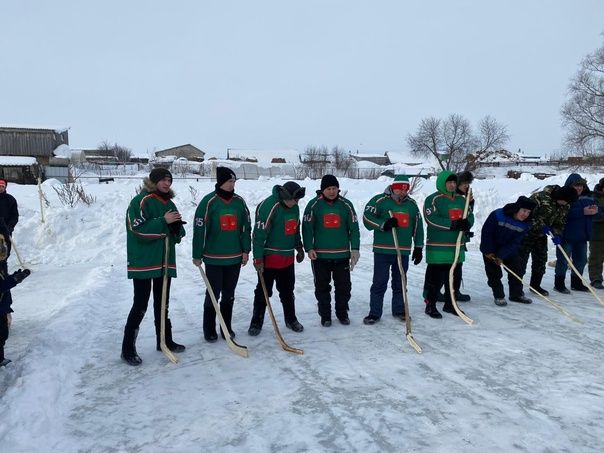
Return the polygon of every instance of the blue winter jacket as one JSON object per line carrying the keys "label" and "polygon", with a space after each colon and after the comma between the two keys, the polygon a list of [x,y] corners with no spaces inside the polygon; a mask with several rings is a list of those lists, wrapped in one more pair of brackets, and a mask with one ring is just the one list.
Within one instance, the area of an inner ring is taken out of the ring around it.
{"label": "blue winter jacket", "polygon": [[[564,242],[585,242],[591,240],[592,234],[592,221],[594,216],[586,216],[583,212],[584,208],[591,205],[597,204],[588,187],[584,184],[584,189],[578,200],[570,204],[567,220],[562,237]],[[566,179],[565,186],[572,186],[578,180],[583,179],[579,174],[573,173]]]}
{"label": "blue winter jacket", "polygon": [[498,258],[505,259],[517,253],[523,239],[531,226],[531,221],[532,213],[525,221],[521,221],[514,219],[514,215],[518,210],[516,203],[509,203],[503,207],[491,212],[484,223],[481,232],[481,238],[480,251],[484,254],[494,253]]}

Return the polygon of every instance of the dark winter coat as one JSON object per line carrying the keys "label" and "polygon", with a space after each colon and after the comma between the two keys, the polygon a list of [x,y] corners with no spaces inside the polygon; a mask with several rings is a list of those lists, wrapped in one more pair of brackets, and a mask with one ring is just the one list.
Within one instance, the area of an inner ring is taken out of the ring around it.
{"label": "dark winter coat", "polygon": [[[563,233],[563,242],[585,242],[591,240],[592,236],[592,223],[594,216],[585,215],[583,211],[585,207],[596,204],[588,187],[584,184],[584,188],[578,200],[570,204],[567,220]],[[583,179],[579,174],[573,173],[566,179],[565,186],[573,186],[577,180]]]}
{"label": "dark winter coat", "polygon": [[218,190],[208,194],[201,200],[195,213],[192,258],[197,259],[203,258],[204,262],[215,265],[231,265],[242,263],[242,253],[249,253],[251,249],[251,225],[250,214],[245,202],[239,195],[233,194],[229,200],[219,196]]}
{"label": "dark winter coat", "polygon": [[402,255],[409,255],[413,247],[423,248],[424,242],[424,236],[423,221],[415,200],[407,196],[400,201],[396,201],[392,196],[391,186],[388,186],[384,192],[373,197],[367,204],[364,211],[363,220],[365,226],[368,230],[373,231],[373,253],[396,254],[394,239],[391,231],[383,231],[383,225],[391,216],[390,211],[398,221],[399,225],[396,229],[399,248]]}
{"label": "dark winter coat", "polygon": [[531,215],[524,221],[514,220],[514,215],[519,209],[515,203],[510,203],[501,208],[497,209],[491,212],[484,223],[481,232],[481,238],[480,251],[484,254],[494,253],[499,258],[506,259],[517,253],[521,245],[523,239],[528,232],[531,225]]}
{"label": "dark winter coat", "polygon": [[[450,230],[453,220],[461,218],[465,207],[466,198],[454,192],[448,192],[446,188],[446,179],[454,173],[448,171],[442,171],[437,177],[436,187],[437,191],[426,198],[424,204],[424,216],[427,225],[426,258],[427,264],[452,264],[454,260],[457,239],[460,231]],[[474,217],[472,212],[468,211],[467,219],[470,226],[474,224]],[[461,246],[458,262],[463,262],[465,258],[465,251]]]}
{"label": "dark winter coat", "polygon": [[172,200],[174,194],[171,189],[167,196],[158,195],[156,184],[145,178],[141,192],[132,199],[126,213],[128,274],[128,278],[145,279],[161,277],[163,273],[163,269],[165,250],[165,238],[169,237],[168,275],[176,278],[176,267],[175,244],[180,242],[185,233],[184,227],[180,226],[177,231],[172,231],[166,222],[164,216],[167,211],[178,211]]}
{"label": "dark winter coat", "polygon": [[7,276],[2,272],[0,272],[0,315],[5,315],[9,313],[13,312],[11,306],[12,302],[12,298],[10,290],[18,284],[13,276]]}
{"label": "dark winter coat", "polygon": [[307,204],[304,214],[302,228],[304,246],[307,252],[314,249],[319,259],[343,259],[350,258],[350,250],[359,250],[360,242],[360,235],[357,215],[351,202],[345,198],[339,195],[332,201],[326,200],[319,190],[317,196]]}
{"label": "dark winter coat", "polygon": [[[604,241],[604,213],[600,212],[593,218],[592,231],[592,241]],[[604,205],[604,184],[598,184],[594,187],[593,196],[600,207],[600,210]],[[602,182],[604,183],[604,179]]]}
{"label": "dark winter coat", "polygon": [[12,235],[14,229],[19,219],[19,215],[17,202],[15,198],[11,195],[5,192],[0,194],[0,224],[5,224],[9,234]]}

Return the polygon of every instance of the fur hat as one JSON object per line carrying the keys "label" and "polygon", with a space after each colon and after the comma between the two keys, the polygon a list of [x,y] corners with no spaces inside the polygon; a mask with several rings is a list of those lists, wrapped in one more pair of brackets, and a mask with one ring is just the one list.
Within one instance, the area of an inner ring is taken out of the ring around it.
{"label": "fur hat", "polygon": [[396,175],[392,184],[391,183],[391,188],[394,190],[408,190],[410,186],[409,179],[406,175]]}
{"label": "fur hat", "polygon": [[531,210],[531,211],[535,209],[537,205],[536,202],[525,196],[520,196],[514,204],[515,204],[516,213],[519,209],[526,209]]}
{"label": "fur hat", "polygon": [[578,194],[574,187],[570,186],[564,186],[560,187],[552,192],[552,198],[555,200],[562,200],[568,203],[572,203],[578,199]]}
{"label": "fur hat", "polygon": [[327,188],[335,186],[335,187],[339,188],[339,183],[337,179],[334,175],[329,174],[322,176],[320,187],[321,191],[325,190]]}
{"label": "fur hat", "polygon": [[293,181],[289,181],[279,188],[279,192],[281,200],[299,200],[305,196],[305,188],[300,186],[300,185]]}
{"label": "fur hat", "polygon": [[471,184],[472,183],[474,178],[473,174],[469,171],[463,171],[457,174],[458,184],[459,185],[465,182],[469,184]]}
{"label": "fur hat", "polygon": [[230,169],[229,168],[220,166],[216,168],[216,176],[217,184],[216,182],[217,188],[221,186],[226,182],[232,179],[236,179],[236,176],[234,172]]}
{"label": "fur hat", "polygon": [[156,184],[163,179],[167,177],[168,177],[172,180],[173,179],[172,175],[169,170],[168,170],[164,168],[155,168],[150,172],[149,177],[150,181]]}

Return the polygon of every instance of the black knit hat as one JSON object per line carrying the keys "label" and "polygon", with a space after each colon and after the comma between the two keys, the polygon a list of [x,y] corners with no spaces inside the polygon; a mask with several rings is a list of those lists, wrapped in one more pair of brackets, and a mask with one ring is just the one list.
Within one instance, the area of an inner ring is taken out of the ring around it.
{"label": "black knit hat", "polygon": [[216,179],[217,181],[216,186],[219,187],[223,185],[223,184],[231,179],[236,179],[236,176],[234,172],[230,169],[226,167],[217,167],[216,170]]}
{"label": "black knit hat", "polygon": [[168,177],[172,180],[173,179],[172,175],[169,170],[168,170],[164,168],[155,168],[151,172],[150,171],[149,178],[152,182],[156,184],[160,181],[166,177]]}
{"label": "black knit hat", "polygon": [[458,185],[462,185],[461,184],[466,182],[470,184],[472,183],[474,178],[473,174],[469,171],[463,171],[457,174],[458,181]]}
{"label": "black knit hat", "polygon": [[515,203],[516,209],[517,212],[520,209],[526,209],[531,210],[531,211],[535,209],[537,205],[536,202],[525,196],[520,196]]}
{"label": "black knit hat", "polygon": [[333,187],[334,186],[339,188],[339,183],[337,179],[334,175],[329,174],[322,176],[320,188],[321,190],[322,191],[329,187]]}
{"label": "black knit hat", "polygon": [[555,200],[562,200],[568,203],[572,203],[578,199],[578,194],[574,187],[568,186],[560,187],[552,192],[552,198]]}
{"label": "black knit hat", "polygon": [[285,201],[290,200],[299,200],[305,196],[305,188],[296,183],[292,181],[288,181],[281,187],[279,189],[280,198]]}

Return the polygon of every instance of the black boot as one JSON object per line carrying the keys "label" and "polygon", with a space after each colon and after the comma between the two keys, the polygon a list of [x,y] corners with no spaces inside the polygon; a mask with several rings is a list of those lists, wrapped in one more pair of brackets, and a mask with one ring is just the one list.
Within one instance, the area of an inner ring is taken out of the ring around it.
{"label": "black boot", "polygon": [[590,290],[583,284],[582,279],[581,279],[575,274],[574,273],[571,277],[571,289],[578,291],[581,291],[586,292]]}
{"label": "black boot", "polygon": [[[235,338],[235,334],[231,326],[232,319],[233,303],[229,303],[221,302],[220,307],[221,313],[226,325],[230,335],[231,339]],[[222,339],[226,339],[224,333],[220,327],[220,332]]]}
{"label": "black boot", "polygon": [[432,318],[437,319],[441,319],[442,317],[441,313],[437,310],[436,306],[436,302],[433,302],[425,301],[426,304],[425,313],[426,314]]}
{"label": "black boot", "polygon": [[215,317],[215,312],[212,305],[211,307],[204,306],[203,321],[203,329],[204,337],[206,341],[211,343],[216,342],[218,337],[216,332]]}
{"label": "black boot", "polygon": [[541,283],[542,281],[543,275],[531,275],[530,286],[539,293],[544,296],[548,296],[549,292],[541,287]]}
{"label": "black boot", "polygon": [[264,314],[260,314],[255,309],[251,320],[249,329],[248,330],[248,334],[251,336],[255,336],[259,335],[262,329],[263,324]]}
{"label": "black boot", "polygon": [[[560,276],[559,275],[555,275],[555,284],[554,289],[558,292],[562,293],[563,294],[570,294],[570,290],[567,289],[565,285],[565,277],[564,275]],[[572,278],[571,276],[571,280],[572,282]]]}
{"label": "black boot", "polygon": [[[184,345],[179,344],[173,341],[172,332],[172,327],[170,319],[166,320],[165,342],[168,349],[172,352],[178,353],[182,352],[186,349]],[[159,351],[161,350],[160,344],[161,326],[156,324],[156,350]]]}
{"label": "black boot", "polygon": [[139,329],[133,329],[126,327],[124,332],[124,336],[122,345],[122,349],[121,358],[127,363],[132,366],[137,366],[142,363],[142,359],[138,356],[135,345]]}

